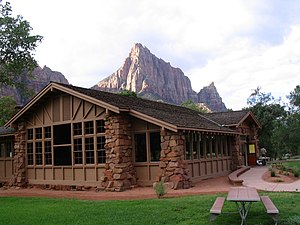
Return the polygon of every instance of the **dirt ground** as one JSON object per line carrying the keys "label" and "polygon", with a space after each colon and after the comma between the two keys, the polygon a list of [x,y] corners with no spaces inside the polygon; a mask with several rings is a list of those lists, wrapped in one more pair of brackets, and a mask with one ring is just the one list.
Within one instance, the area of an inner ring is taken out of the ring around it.
{"label": "dirt ground", "polygon": [[[47,190],[36,188],[29,188],[21,189],[9,188],[11,189],[0,188],[0,196],[22,196],[35,197],[66,198],[73,198],[87,200],[119,200],[142,199],[148,199],[157,198],[157,197],[152,187],[138,187],[122,192],[108,192],[102,191],[98,192],[94,191],[67,191]],[[204,180],[199,182],[195,183],[193,187],[189,189],[177,190],[173,190],[171,189],[167,190],[166,197],[175,197],[191,195],[202,194],[207,194],[226,193],[230,190],[228,189],[233,186],[229,181],[227,176]],[[277,177],[271,177],[268,170],[263,176],[263,180],[270,182],[279,182],[290,183],[298,179],[293,176],[286,176],[277,173]]]}
{"label": "dirt ground", "polygon": [[264,178],[262,179],[268,182],[283,183],[291,183],[298,180],[300,178],[296,178],[293,174],[290,173],[288,176],[281,173],[277,170],[275,172],[276,176],[275,177],[271,177],[270,172],[271,171],[267,171],[263,174],[262,178]]}
{"label": "dirt ground", "polygon": [[[94,191],[65,191],[47,190],[36,188],[15,189],[15,188],[6,189],[2,188],[0,190],[0,196],[18,196],[39,197],[62,198],[73,198],[87,200],[119,200],[142,199],[146,199],[157,198],[157,197],[152,187],[138,187],[122,192],[108,192],[102,191],[98,192]],[[227,176],[217,178],[204,180],[194,184],[194,187],[189,189],[177,190],[168,189],[167,192],[166,197],[186,196],[189,195],[204,194],[227,193],[230,187],[232,187],[228,180]]]}

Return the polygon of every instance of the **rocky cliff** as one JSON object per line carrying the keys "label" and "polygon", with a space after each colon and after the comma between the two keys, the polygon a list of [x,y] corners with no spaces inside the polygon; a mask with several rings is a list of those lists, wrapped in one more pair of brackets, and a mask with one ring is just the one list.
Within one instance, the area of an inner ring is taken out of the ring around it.
{"label": "rocky cliff", "polygon": [[192,89],[190,81],[179,68],[174,68],[168,63],[152,54],[148,49],[140,44],[135,44],[132,48],[128,58],[127,58],[122,66],[114,73],[107,78],[99,82],[94,88],[97,89],[109,91],[115,91],[128,90],[136,92],[138,95],[157,100],[162,100],[170,103],[179,104],[188,99],[195,101],[197,101],[197,94]]}
{"label": "rocky cliff", "polygon": [[190,79],[186,76],[185,76],[181,69],[172,67],[170,64],[152,54],[149,50],[141,44],[138,43],[133,46],[129,55],[122,66],[114,73],[91,88],[107,91],[118,92],[124,90],[128,90],[136,92],[138,95],[155,100],[162,100],[162,101],[174,104],[180,104],[185,101],[190,100],[196,103],[204,103],[213,111],[226,111],[226,108],[212,82],[212,87],[208,89],[206,88],[205,94],[198,94],[192,89]]}
{"label": "rocky cliff", "polygon": [[222,99],[217,91],[216,87],[215,86],[213,81],[209,86],[207,86],[200,90],[201,91],[197,94],[198,98],[198,102],[204,103],[206,105],[213,111],[216,112],[220,112],[227,111],[227,109],[225,105],[222,101]]}
{"label": "rocky cliff", "polygon": [[[26,81],[27,85],[28,88],[33,90],[36,94],[37,93],[43,88],[51,81],[63,83],[67,84],[69,83],[68,81],[63,74],[59,72],[53,71],[49,68],[45,66],[43,68],[39,67],[36,68],[33,72],[34,79],[29,79]],[[22,105],[28,101],[30,99],[24,99],[21,95],[19,91],[14,88],[8,87],[1,87],[0,90],[0,97],[3,96],[12,96],[16,101],[18,105]]]}

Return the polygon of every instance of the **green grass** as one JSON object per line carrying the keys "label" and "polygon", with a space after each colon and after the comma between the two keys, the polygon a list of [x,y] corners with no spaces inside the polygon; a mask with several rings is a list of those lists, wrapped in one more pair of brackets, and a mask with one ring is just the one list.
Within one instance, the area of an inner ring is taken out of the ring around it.
{"label": "green grass", "polygon": [[284,162],[281,164],[288,168],[295,169],[296,169],[300,170],[300,161],[289,161],[291,162],[287,161],[288,162]]}
{"label": "green grass", "polygon": [[[150,200],[114,201],[89,201],[69,199],[33,198],[26,197],[22,198],[18,197],[0,197],[0,224],[11,225],[53,225],[86,225],[100,224],[107,225],[115,224],[119,225],[128,224],[132,225],[161,224],[180,224],[184,225],[193,224],[201,224],[205,225],[209,224],[209,211],[215,199],[218,195],[199,195],[187,197],[154,199]],[[300,193],[259,193],[262,195],[269,195],[280,211],[280,225],[291,225],[300,224],[300,219],[299,215],[300,209]],[[269,225],[274,224],[273,220],[265,212],[261,202],[253,203],[249,214],[248,225]],[[223,214],[215,219],[215,225],[229,225],[240,224],[240,217],[236,214]],[[223,211],[236,211],[235,203],[225,202]]]}

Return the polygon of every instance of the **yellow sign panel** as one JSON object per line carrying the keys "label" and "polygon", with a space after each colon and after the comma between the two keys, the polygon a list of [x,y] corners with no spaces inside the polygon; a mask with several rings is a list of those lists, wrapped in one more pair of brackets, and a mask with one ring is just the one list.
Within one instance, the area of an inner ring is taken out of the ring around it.
{"label": "yellow sign panel", "polygon": [[255,153],[255,145],[253,144],[249,144],[249,151],[250,155],[251,153]]}

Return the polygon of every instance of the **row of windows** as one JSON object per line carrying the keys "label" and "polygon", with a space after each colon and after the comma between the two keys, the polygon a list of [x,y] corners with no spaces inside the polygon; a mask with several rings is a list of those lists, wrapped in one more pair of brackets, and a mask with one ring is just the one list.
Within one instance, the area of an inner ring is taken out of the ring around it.
{"label": "row of windows", "polygon": [[[96,163],[105,163],[106,156],[105,151],[105,136],[101,136],[97,137],[96,150],[96,157],[95,154],[94,141],[94,137],[81,139],[74,139],[74,148],[73,152],[74,164],[95,164],[95,158],[97,159]],[[51,141],[39,142],[33,142],[27,143],[27,161],[28,165],[52,165],[52,152]],[[71,151],[71,146],[66,146],[64,147],[54,147],[54,165],[72,165],[71,156],[72,152]],[[85,144],[83,147],[82,143],[84,139]],[[65,159],[60,159],[60,157],[65,157]]]}
{"label": "row of windows", "polygon": [[192,160],[213,158],[226,156],[230,156],[231,154],[231,144],[230,137],[228,136],[205,136],[195,133],[190,133],[185,136],[186,148],[185,155],[185,159],[188,160]]}
{"label": "row of windows", "polygon": [[[104,133],[105,131],[104,125],[104,120],[97,120],[95,125],[94,126],[94,121],[88,121],[83,123],[81,122],[77,123],[73,123],[73,134],[74,136],[81,135],[85,135],[97,133]],[[46,126],[48,127],[44,127],[32,128],[27,130],[27,140],[32,140],[47,139],[51,139],[52,135],[51,128],[51,126]],[[57,125],[53,127],[61,128],[62,126],[66,126],[65,124],[63,125]],[[94,129],[95,126],[96,132]]]}
{"label": "row of windows", "polygon": [[84,164],[90,164],[105,163],[105,136],[104,120],[98,120],[96,121],[91,121],[68,124],[57,125],[45,127],[32,128],[27,130],[27,161],[28,165],[61,165]]}

